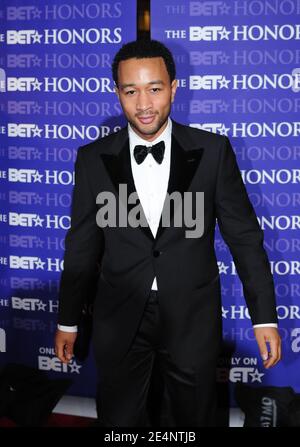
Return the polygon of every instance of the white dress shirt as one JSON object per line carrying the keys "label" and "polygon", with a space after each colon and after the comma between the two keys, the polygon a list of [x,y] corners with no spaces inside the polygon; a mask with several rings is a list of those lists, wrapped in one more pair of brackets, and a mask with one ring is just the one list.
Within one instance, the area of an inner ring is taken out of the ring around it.
{"label": "white dress shirt", "polygon": [[[150,142],[141,138],[133,129],[131,125],[128,123],[129,144],[132,172],[136,190],[142,207],[154,238],[157,232],[164,202],[167,191],[170,171],[171,147],[172,121],[168,117],[168,122],[166,127],[162,133],[154,140]],[[161,164],[158,164],[150,152],[141,164],[137,164],[133,154],[135,145],[151,146],[163,140],[165,144],[164,158]],[[77,326],[67,326],[57,325],[60,330],[68,332],[73,332],[77,331]],[[273,327],[277,327],[277,323],[263,324],[255,325],[252,327],[268,326]],[[157,290],[157,281],[155,276],[152,285],[151,290]]]}
{"label": "white dress shirt", "polygon": [[[128,124],[129,142],[131,162],[132,172],[137,193],[153,236],[155,237],[157,232],[165,198],[168,187],[170,168],[171,146],[172,122],[168,117],[168,122],[166,127],[162,133],[154,140],[150,142],[143,139],[135,133],[130,124]],[[141,164],[137,164],[133,154],[135,145],[144,145],[148,147],[161,141],[165,141],[165,150],[162,163],[160,164],[155,160],[151,153],[147,155],[145,159]],[[157,281],[155,276],[152,285],[151,290],[157,290]]]}

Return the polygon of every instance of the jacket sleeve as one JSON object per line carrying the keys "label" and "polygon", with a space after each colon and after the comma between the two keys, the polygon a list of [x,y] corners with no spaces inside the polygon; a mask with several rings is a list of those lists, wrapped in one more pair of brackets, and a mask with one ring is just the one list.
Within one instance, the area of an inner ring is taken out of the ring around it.
{"label": "jacket sleeve", "polygon": [[260,227],[254,210],[249,198],[237,163],[235,154],[228,138],[224,137],[220,153],[215,196],[216,214],[220,231],[231,252],[237,271],[243,286],[244,295],[251,319],[253,324],[278,323],[273,279],[268,258],[263,245],[263,232]]}
{"label": "jacket sleeve", "polygon": [[65,238],[64,267],[60,278],[59,295],[58,323],[62,325],[71,326],[78,324],[85,301],[89,299],[88,295],[91,293],[92,285],[95,280],[101,261],[101,257],[103,248],[103,230],[96,223],[96,216],[97,210],[96,201],[89,184],[88,176],[82,152],[83,148],[79,148],[75,164],[75,183],[72,196],[71,215],[71,225]]}

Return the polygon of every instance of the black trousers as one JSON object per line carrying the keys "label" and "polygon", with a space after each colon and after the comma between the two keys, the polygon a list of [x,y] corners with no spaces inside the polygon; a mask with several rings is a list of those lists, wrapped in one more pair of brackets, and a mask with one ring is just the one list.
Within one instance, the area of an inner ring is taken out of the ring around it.
{"label": "black trousers", "polygon": [[[192,426],[197,427],[215,425],[216,405],[216,397],[215,374],[211,371],[196,370],[187,365],[183,367],[176,364],[160,340],[161,325],[159,309],[159,299],[158,292],[151,290],[144,312],[143,316],[135,337],[126,355],[116,368],[104,374],[100,372],[99,377],[97,401],[98,425],[105,427],[145,427],[152,425],[149,416],[149,392],[154,362],[156,362],[162,382],[160,388],[163,400],[157,395],[151,398],[152,404],[161,402],[162,406],[154,409],[159,426],[182,427]],[[158,413],[164,408],[163,419]]]}

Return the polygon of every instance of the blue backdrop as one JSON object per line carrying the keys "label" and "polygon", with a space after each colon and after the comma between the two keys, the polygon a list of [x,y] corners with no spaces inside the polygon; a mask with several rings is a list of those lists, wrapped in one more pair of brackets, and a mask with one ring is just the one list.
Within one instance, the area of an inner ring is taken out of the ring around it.
{"label": "blue backdrop", "polygon": [[263,385],[292,386],[296,392],[300,392],[300,357],[299,263],[300,240],[299,190],[300,128],[299,116],[300,106],[300,53],[299,49],[300,31],[300,3],[296,1],[272,0],[202,1],[162,0],[152,3],[151,18],[152,38],[163,41],[172,51],[176,59],[180,86],[173,108],[173,117],[181,122],[228,136],[232,142],[247,190],[265,235],[265,247],[269,257],[275,283],[280,332],[283,342],[283,361],[271,370],[265,370],[262,364],[245,304],[241,283],[236,273],[230,253],[218,231],[216,237],[216,251],[222,283],[223,305],[223,323],[226,346],[218,368],[218,379],[222,384],[228,377],[232,388],[236,381],[259,387]]}
{"label": "blue backdrop", "polygon": [[33,366],[48,372],[52,377],[69,377],[74,380],[68,394],[95,396],[94,367],[92,357],[82,364],[75,360],[69,365],[62,365],[55,356],[53,349],[53,341],[57,318],[59,277],[63,267],[63,254],[65,234],[70,225],[70,210],[74,163],[78,147],[118,129],[125,123],[120,117],[121,109],[114,93],[111,72],[112,57],[124,42],[136,39],[136,1],[68,1],[60,2],[20,1],[12,0],[0,4],[0,18],[2,26],[0,33],[0,85],[1,89],[0,160],[0,176],[1,194],[0,225],[1,237],[0,352],[1,365],[13,361]]}
{"label": "blue backdrop", "polygon": [[[53,338],[56,327],[58,286],[62,265],[65,234],[70,224],[70,210],[74,163],[78,146],[118,129],[124,123],[116,96],[112,93],[111,58],[123,43],[136,38],[136,1],[71,1],[44,3],[33,0],[29,2],[12,0],[0,4],[0,16],[2,27],[0,34],[0,205],[0,363],[15,361],[37,367],[55,377],[71,377],[74,382],[68,393],[94,396],[95,386],[93,360],[62,365],[56,358],[53,349]],[[175,55],[180,86],[171,116],[180,122],[228,135],[233,144],[246,187],[265,234],[265,245],[274,275],[277,299],[280,331],[283,341],[283,361],[272,370],[264,370],[261,362],[243,295],[243,291],[228,249],[217,232],[216,247],[222,283],[224,336],[228,350],[220,360],[218,379],[221,384],[229,376],[230,383],[242,382],[254,385],[291,386],[300,393],[299,369],[300,363],[299,257],[300,245],[299,139],[300,129],[299,115],[300,29],[300,2],[287,0],[259,1],[161,1],[151,3],[152,37],[164,41]]]}

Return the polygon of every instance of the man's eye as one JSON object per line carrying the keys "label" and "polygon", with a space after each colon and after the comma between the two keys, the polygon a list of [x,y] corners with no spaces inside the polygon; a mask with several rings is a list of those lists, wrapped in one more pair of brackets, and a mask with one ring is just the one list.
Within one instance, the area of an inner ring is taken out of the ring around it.
{"label": "man's eye", "polygon": [[129,91],[126,91],[125,94],[128,95],[132,95],[136,92],[133,90]]}
{"label": "man's eye", "polygon": [[152,88],[151,91],[153,91],[155,93],[161,90],[160,88]]}

